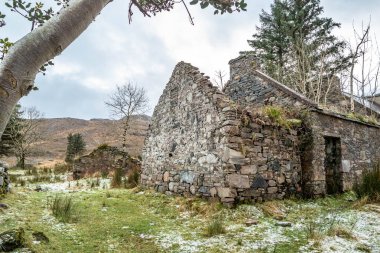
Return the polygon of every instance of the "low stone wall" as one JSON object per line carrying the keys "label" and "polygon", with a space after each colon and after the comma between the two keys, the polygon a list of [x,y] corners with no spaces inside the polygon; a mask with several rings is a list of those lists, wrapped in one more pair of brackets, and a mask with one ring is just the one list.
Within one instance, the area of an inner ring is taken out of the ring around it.
{"label": "low stone wall", "polygon": [[123,160],[126,159],[126,161],[124,169],[125,173],[129,170],[136,168],[140,171],[141,163],[136,159],[131,158],[128,154],[120,151],[117,147],[103,146],[96,149],[88,155],[83,156],[74,161],[73,178],[78,179],[86,175],[92,175],[96,173],[104,174],[108,175],[111,171],[112,172],[117,168],[123,168]]}
{"label": "low stone wall", "polygon": [[10,179],[8,173],[8,165],[5,163],[1,161],[0,162],[0,194],[6,193],[10,191]]}

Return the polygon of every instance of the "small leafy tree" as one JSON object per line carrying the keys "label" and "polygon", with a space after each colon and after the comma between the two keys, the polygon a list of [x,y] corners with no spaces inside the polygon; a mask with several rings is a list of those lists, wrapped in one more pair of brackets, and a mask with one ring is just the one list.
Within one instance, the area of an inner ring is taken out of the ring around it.
{"label": "small leafy tree", "polygon": [[77,156],[81,155],[85,151],[85,147],[86,145],[82,135],[79,133],[74,134],[70,133],[67,138],[67,148],[65,161],[69,163],[72,163]]}

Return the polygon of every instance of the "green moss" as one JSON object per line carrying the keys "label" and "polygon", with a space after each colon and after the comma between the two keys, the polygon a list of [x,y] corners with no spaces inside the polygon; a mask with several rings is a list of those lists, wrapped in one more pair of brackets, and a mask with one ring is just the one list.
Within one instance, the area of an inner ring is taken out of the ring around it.
{"label": "green moss", "polygon": [[369,116],[357,113],[352,112],[345,115],[345,116],[350,119],[358,121],[365,123],[373,124],[375,125],[379,125],[379,123],[375,117],[373,116]]}
{"label": "green moss", "polygon": [[263,110],[264,114],[269,117],[272,121],[280,126],[284,127],[289,129],[292,128],[300,127],[302,124],[302,120],[297,118],[293,118],[293,116],[298,113],[289,111],[284,108],[276,106],[265,106]]}

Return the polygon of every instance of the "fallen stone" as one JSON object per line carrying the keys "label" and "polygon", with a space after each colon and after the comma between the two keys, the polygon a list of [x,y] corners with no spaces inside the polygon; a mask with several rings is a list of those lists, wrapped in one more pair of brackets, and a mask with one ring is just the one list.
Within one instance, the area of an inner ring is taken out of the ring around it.
{"label": "fallen stone", "polygon": [[284,221],[280,221],[276,223],[276,226],[286,227],[290,227],[293,225],[289,222]]}
{"label": "fallen stone", "polygon": [[10,207],[6,204],[0,203],[0,209],[7,209]]}
{"label": "fallen stone", "polygon": [[9,252],[14,250],[23,246],[25,240],[24,237],[24,233],[25,233],[23,228],[19,228],[17,229],[9,230],[4,232],[0,234],[0,249],[4,252]]}
{"label": "fallen stone", "polygon": [[246,226],[250,227],[248,226],[257,225],[258,223],[258,221],[254,219],[249,219],[245,222]]}
{"label": "fallen stone", "polygon": [[42,232],[33,232],[32,235],[35,241],[41,242],[43,243],[47,243],[49,242],[49,238]]}

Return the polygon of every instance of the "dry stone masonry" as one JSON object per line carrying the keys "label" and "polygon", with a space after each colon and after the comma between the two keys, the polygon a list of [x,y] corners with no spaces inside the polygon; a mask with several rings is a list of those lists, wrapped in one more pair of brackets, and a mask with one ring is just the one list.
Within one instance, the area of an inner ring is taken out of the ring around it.
{"label": "dry stone masonry", "polygon": [[6,193],[10,191],[10,179],[8,173],[8,165],[4,162],[0,161],[0,194]]}
{"label": "dry stone masonry", "polygon": [[[300,194],[321,195],[350,189],[359,176],[363,169],[367,168],[378,159],[380,154],[379,127],[351,120],[339,115],[322,110],[313,102],[255,69],[253,61],[247,56],[241,56],[230,62],[231,70],[231,79],[223,92],[214,87],[206,76],[190,64],[182,62],[178,63],[155,109],[143,150],[143,159],[141,179],[142,184],[167,194],[191,195],[210,198],[217,197],[224,203],[230,205],[238,201],[260,201],[270,199],[281,199],[287,196]],[[282,124],[264,114],[262,109],[268,106],[284,107],[302,112],[302,125]]]}
{"label": "dry stone masonry", "polygon": [[113,147],[103,144],[89,154],[81,157],[75,160],[73,166],[73,179],[79,179],[87,175],[92,175],[96,174],[107,175],[112,172],[119,168],[123,168],[124,173],[134,169],[140,170],[141,165],[140,161],[136,159],[131,157],[126,153],[122,151],[115,147]]}

